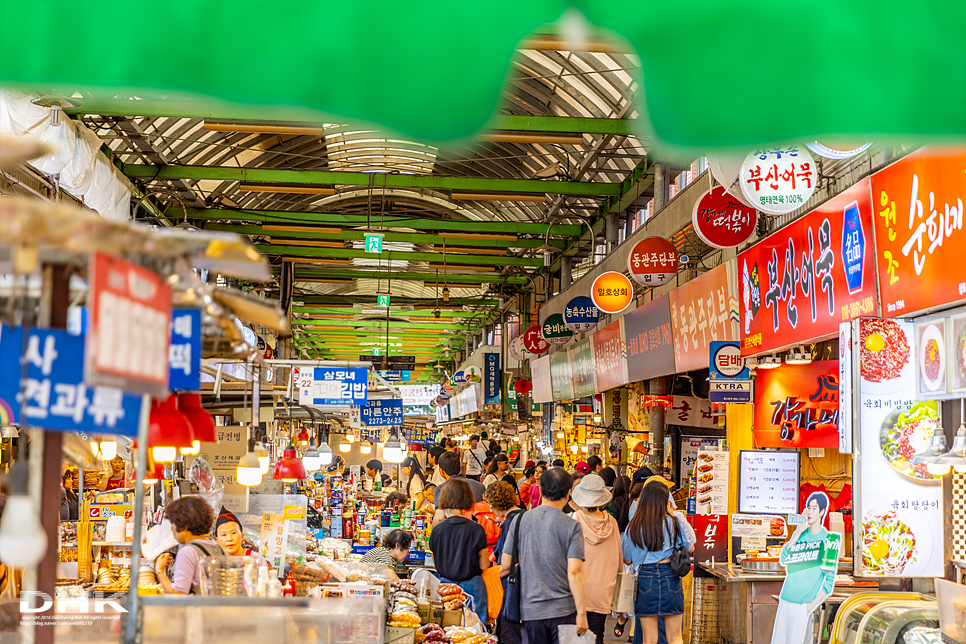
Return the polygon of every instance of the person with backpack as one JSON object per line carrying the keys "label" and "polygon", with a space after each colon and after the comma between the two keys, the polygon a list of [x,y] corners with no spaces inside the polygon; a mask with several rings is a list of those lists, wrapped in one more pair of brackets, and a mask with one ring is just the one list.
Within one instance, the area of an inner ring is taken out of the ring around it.
{"label": "person with backpack", "polygon": [[186,496],[169,503],[165,511],[165,516],[170,522],[172,531],[177,541],[182,544],[175,559],[175,567],[173,579],[168,579],[167,568],[172,558],[171,554],[163,553],[157,558],[155,567],[159,582],[166,594],[201,594],[199,562],[202,557],[223,556],[228,553],[216,542],[208,537],[215,519],[213,509],[200,496]]}
{"label": "person with backpack", "polygon": [[[491,557],[497,563],[501,562],[505,544],[510,527],[515,519],[525,510],[521,508],[515,489],[509,483],[502,481],[497,481],[487,488],[484,494],[484,499],[489,505],[493,513],[501,522],[500,533]],[[505,619],[502,608],[497,621],[497,628],[496,633],[501,644],[522,644],[522,632],[519,624]],[[506,595],[506,577],[501,571],[501,584],[503,588],[504,598]]]}

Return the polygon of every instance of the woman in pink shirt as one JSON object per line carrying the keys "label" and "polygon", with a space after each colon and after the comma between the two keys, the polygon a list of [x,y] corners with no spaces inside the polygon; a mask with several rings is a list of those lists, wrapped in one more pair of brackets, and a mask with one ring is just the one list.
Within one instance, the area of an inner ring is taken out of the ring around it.
{"label": "woman in pink shirt", "polygon": [[543,466],[537,465],[534,471],[534,481],[530,486],[529,490],[530,496],[530,509],[535,508],[541,505],[542,497],[539,482],[542,475],[546,468]]}
{"label": "woman in pink shirt", "polygon": [[611,613],[610,606],[618,576],[622,568],[622,558],[621,537],[617,523],[613,516],[603,510],[610,503],[612,496],[601,477],[595,474],[589,474],[581,479],[572,492],[571,502],[580,509],[571,516],[580,523],[584,537],[585,559],[583,566],[585,582],[585,604],[589,629],[596,635],[596,644],[603,644],[606,617]]}

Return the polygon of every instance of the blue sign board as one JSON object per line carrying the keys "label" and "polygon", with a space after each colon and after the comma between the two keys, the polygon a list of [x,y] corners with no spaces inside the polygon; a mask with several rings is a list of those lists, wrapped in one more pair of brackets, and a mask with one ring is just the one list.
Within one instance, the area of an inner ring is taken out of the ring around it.
{"label": "blue sign board", "polygon": [[585,332],[594,328],[597,324],[600,318],[600,311],[589,296],[579,296],[570,300],[567,304],[564,311],[563,316],[565,326],[572,331],[577,332]]}
{"label": "blue sign board", "polygon": [[172,313],[171,336],[169,347],[169,388],[173,390],[192,391],[200,389],[201,347],[201,311],[197,309],[174,309]]}
{"label": "blue sign board", "polygon": [[752,404],[752,382],[749,368],[745,366],[744,359],[741,355],[740,341],[711,341],[709,345],[710,355],[710,385],[709,398],[712,403],[721,404]]}
{"label": "blue sign board", "polygon": [[311,392],[312,405],[363,405],[367,402],[368,386],[368,368],[340,368],[316,367],[314,371]]}
{"label": "blue sign board", "polygon": [[401,399],[393,399],[389,400],[370,400],[361,407],[361,418],[363,423],[368,426],[397,426],[403,424],[403,405]]}
{"label": "blue sign board", "polygon": [[84,382],[85,338],[61,330],[30,328],[27,345],[24,353],[22,329],[3,326],[0,330],[0,361],[5,367],[0,373],[0,421],[4,424],[21,424],[21,356],[27,363],[27,378],[22,390],[26,398],[26,424],[51,430],[117,434],[136,437],[142,401],[141,395],[127,394],[116,388],[98,386],[89,388]]}
{"label": "blue sign board", "polygon": [[455,373],[453,377],[453,383],[457,385],[466,384],[467,382],[464,371],[460,370]]}
{"label": "blue sign board", "polygon": [[863,265],[865,256],[866,244],[865,236],[857,202],[852,202],[843,212],[843,231],[842,254],[849,294],[855,294],[863,290]]}
{"label": "blue sign board", "polygon": [[500,353],[484,353],[483,395],[484,401],[489,403],[496,402],[498,403],[501,395],[501,378],[500,357]]}
{"label": "blue sign board", "polygon": [[410,382],[411,378],[411,371],[389,370],[391,371],[380,371],[378,372],[381,377],[388,382]]}

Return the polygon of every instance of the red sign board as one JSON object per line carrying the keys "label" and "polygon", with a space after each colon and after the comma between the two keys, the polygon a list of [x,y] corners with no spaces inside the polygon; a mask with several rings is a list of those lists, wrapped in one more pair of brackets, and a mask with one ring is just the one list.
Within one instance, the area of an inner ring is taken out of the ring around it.
{"label": "red sign board", "polygon": [[732,310],[737,316],[737,286],[735,272],[735,262],[732,260],[703,274],[671,291],[670,296],[671,317],[673,329],[675,362],[679,372],[707,368],[709,364],[709,342],[716,340],[738,340],[737,325],[732,316]]}
{"label": "red sign board", "polygon": [[167,393],[169,371],[168,362],[171,316],[171,288],[159,275],[125,260],[95,251],[90,262],[90,291],[91,325],[87,337],[86,357],[87,363],[86,384],[113,387],[127,391],[162,396]]}
{"label": "red sign board", "polygon": [[799,365],[783,365],[774,369],[758,369],[755,385],[754,438],[756,447],[823,447],[838,448],[839,396],[838,361],[832,360]]}
{"label": "red sign board", "polygon": [[594,363],[596,370],[597,389],[601,392],[618,387],[627,383],[626,347],[624,340],[621,321],[618,320],[593,334]]}
{"label": "red sign board", "polygon": [[545,352],[551,346],[543,337],[539,326],[533,326],[526,331],[523,337],[523,343],[526,350],[531,353],[538,354]]}
{"label": "red sign board", "polygon": [[746,205],[735,197],[727,193],[723,186],[717,186],[700,197],[695,205],[692,217],[694,230],[704,242],[713,247],[722,249],[736,247],[748,239],[757,227],[758,211]]}
{"label": "red sign board", "polygon": [[695,561],[707,561],[713,558],[717,561],[727,562],[728,556],[728,539],[729,515],[708,514],[689,516],[697,540],[695,546],[694,555]]}
{"label": "red sign board", "polygon": [[877,172],[871,177],[877,265],[883,317],[906,316],[925,309],[942,306],[966,298],[966,272],[963,268],[966,255],[966,234],[963,230],[963,210],[966,197],[966,149],[922,149]]}
{"label": "red sign board", "polygon": [[743,356],[748,356],[837,335],[839,323],[861,316],[875,316],[878,310],[875,285],[874,258],[872,247],[872,211],[869,179],[865,179],[739,255],[738,266],[741,296],[740,317]]}
{"label": "red sign board", "polygon": [[679,258],[677,250],[671,242],[660,237],[650,237],[636,243],[628,255],[628,271],[634,280],[643,285],[652,287],[664,284],[674,277],[679,267]]}

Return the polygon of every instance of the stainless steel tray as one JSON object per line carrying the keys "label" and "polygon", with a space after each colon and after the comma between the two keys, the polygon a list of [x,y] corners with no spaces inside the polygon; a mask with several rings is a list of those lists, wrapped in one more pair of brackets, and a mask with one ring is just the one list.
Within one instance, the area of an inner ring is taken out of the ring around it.
{"label": "stainless steel tray", "polygon": [[746,572],[759,573],[783,573],[784,569],[778,561],[760,561],[744,558],[741,563],[742,570]]}

